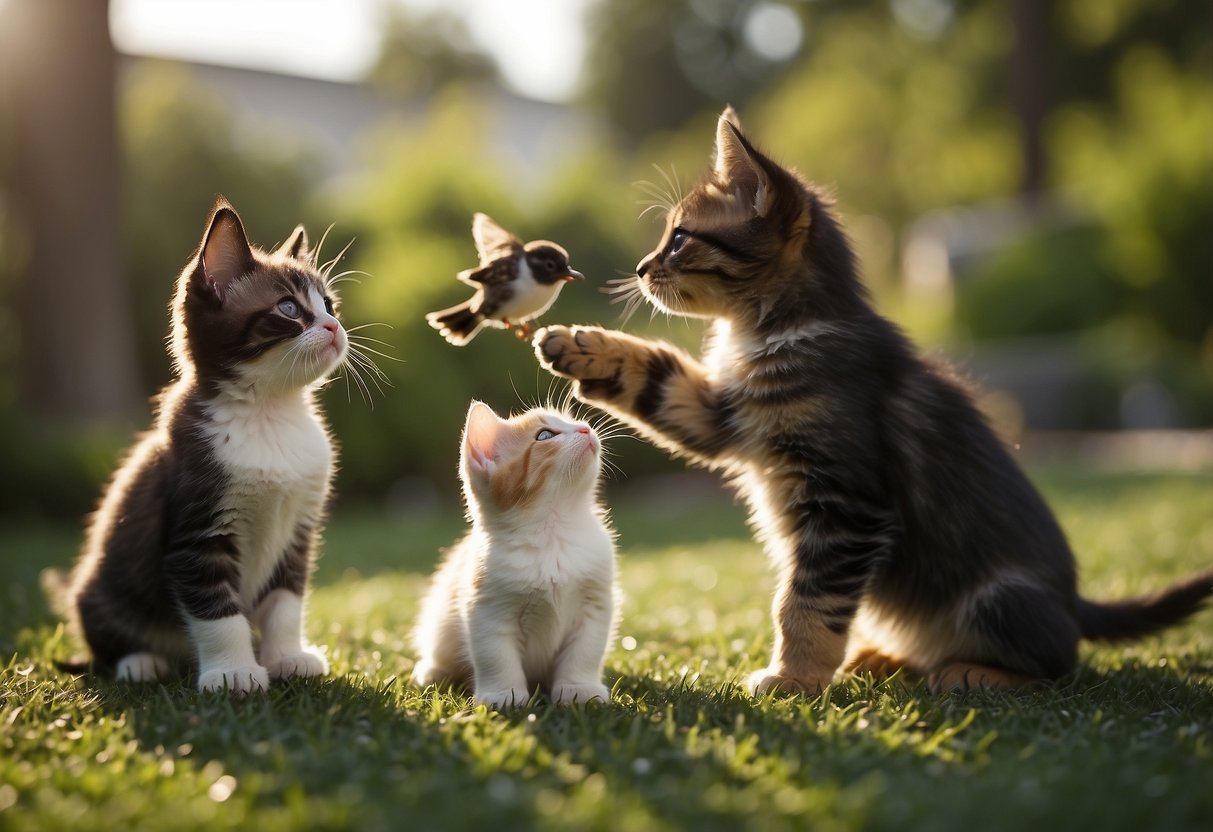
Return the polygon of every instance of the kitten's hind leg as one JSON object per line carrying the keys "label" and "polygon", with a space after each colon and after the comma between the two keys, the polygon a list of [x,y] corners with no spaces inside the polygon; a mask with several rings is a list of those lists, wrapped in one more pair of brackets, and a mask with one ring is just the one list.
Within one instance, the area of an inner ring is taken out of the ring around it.
{"label": "kitten's hind leg", "polygon": [[155,681],[168,675],[170,667],[169,661],[163,656],[149,652],[135,652],[122,657],[117,663],[115,669],[115,676],[118,680],[138,683]]}
{"label": "kitten's hind leg", "polygon": [[303,599],[296,593],[286,589],[275,589],[268,594],[257,608],[256,619],[261,629],[260,662],[267,670],[271,679],[286,679],[294,677],[312,677],[326,675],[329,670],[327,661],[322,653],[314,647],[306,644],[303,637],[304,609]]}
{"label": "kitten's hind leg", "polygon": [[978,640],[976,646],[942,663],[928,675],[928,685],[938,691],[977,688],[1010,688],[1057,679],[1073,669],[1077,658],[1078,625],[1057,589],[1021,577],[996,582],[980,591],[970,603],[965,625]]}

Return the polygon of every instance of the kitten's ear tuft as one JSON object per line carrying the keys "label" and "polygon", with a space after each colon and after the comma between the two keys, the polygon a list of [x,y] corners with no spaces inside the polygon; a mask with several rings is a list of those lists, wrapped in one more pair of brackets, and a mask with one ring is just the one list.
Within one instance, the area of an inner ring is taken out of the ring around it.
{"label": "kitten's ear tuft", "polygon": [[497,453],[497,442],[502,429],[502,421],[488,405],[474,400],[469,408],[465,424],[463,448],[466,462],[473,470],[487,471],[495,460]]}
{"label": "kitten's ear tuft", "polygon": [[313,254],[310,250],[308,236],[303,225],[298,224],[289,238],[278,248],[277,253],[296,259],[310,262]]}
{"label": "kitten's ear tuft", "polygon": [[719,118],[730,123],[736,128],[738,132],[744,134],[744,130],[742,126],[740,118],[736,110],[730,105],[726,105]]}
{"label": "kitten's ear tuft", "polygon": [[240,218],[232,207],[221,197],[217,202],[201,245],[197,272],[219,300],[223,299],[231,283],[254,268],[256,264]]}
{"label": "kitten's ear tuft", "polygon": [[722,114],[717,123],[714,170],[717,178],[728,190],[736,193],[751,204],[756,215],[766,217],[770,213],[775,197],[775,184],[764,160],[743,136],[734,111],[729,106]]}

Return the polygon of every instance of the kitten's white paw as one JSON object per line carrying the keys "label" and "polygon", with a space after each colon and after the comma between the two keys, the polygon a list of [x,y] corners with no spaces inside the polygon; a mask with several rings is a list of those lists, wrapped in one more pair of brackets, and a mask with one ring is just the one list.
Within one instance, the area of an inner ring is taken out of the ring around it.
{"label": "kitten's white paw", "polygon": [[553,690],[553,700],[559,704],[585,704],[592,700],[599,700],[603,703],[610,703],[610,691],[605,685],[598,683],[571,683],[557,684]]}
{"label": "kitten's white paw", "polygon": [[164,657],[150,652],[140,652],[127,655],[118,661],[116,668],[115,675],[118,680],[132,682],[147,682],[154,681],[168,674],[169,668],[169,662]]}
{"label": "kitten's white paw", "polygon": [[256,690],[268,690],[270,685],[268,669],[257,665],[213,668],[200,672],[198,680],[198,689],[203,692],[224,691],[235,697],[243,697]]}
{"label": "kitten's white paw", "polygon": [[486,691],[478,689],[474,692],[474,698],[476,702],[498,710],[524,707],[530,702],[530,693],[524,689],[518,688],[507,688],[503,689]]}
{"label": "kitten's white paw", "polygon": [[326,658],[317,650],[313,648],[304,648],[301,652],[285,656],[266,663],[270,679],[281,680],[297,677],[309,678],[328,674],[329,668]]}

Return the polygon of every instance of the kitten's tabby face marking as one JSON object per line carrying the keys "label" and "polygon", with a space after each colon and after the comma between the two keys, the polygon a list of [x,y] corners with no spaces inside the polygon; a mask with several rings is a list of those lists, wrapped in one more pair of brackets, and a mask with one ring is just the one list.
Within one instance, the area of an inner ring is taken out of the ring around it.
{"label": "kitten's tabby face marking", "polygon": [[348,337],[337,317],[337,299],[316,269],[302,225],[280,248],[267,254],[250,246],[236,212],[222,205],[216,209],[193,264],[183,274],[174,304],[173,351],[182,369],[192,366],[202,379],[213,384],[233,384],[271,393],[301,388],[324,377],[347,357]]}
{"label": "kitten's tabby face marking", "polygon": [[[760,298],[780,294],[779,284],[801,266],[810,210],[803,183],[756,151],[742,136],[734,113],[731,118],[722,118],[718,125],[715,166],[711,174],[669,212],[661,244],[636,266],[642,292],[658,307],[670,313],[694,317],[731,318]],[[782,268],[771,270],[772,261]]]}
{"label": "kitten's tabby face marking", "polygon": [[601,441],[589,425],[552,410],[534,409],[508,419],[501,419],[485,404],[475,401],[469,409],[462,447],[462,469],[469,496],[481,508],[499,512],[557,505],[567,496],[581,497],[596,485],[601,465]]}

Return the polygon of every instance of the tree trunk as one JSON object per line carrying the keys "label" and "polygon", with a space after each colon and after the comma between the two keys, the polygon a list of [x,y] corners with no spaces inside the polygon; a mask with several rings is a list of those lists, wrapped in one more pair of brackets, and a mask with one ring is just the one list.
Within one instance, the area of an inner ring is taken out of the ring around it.
{"label": "tree trunk", "polygon": [[2,16],[0,59],[7,79],[12,133],[12,169],[17,199],[14,212],[27,240],[29,256],[18,276],[22,397],[36,415],[82,424],[129,417],[141,398],[128,280],[123,266],[115,103],[115,56],[108,30],[108,0],[10,0]]}
{"label": "tree trunk", "polygon": [[1047,42],[1044,13],[1041,0],[1012,0],[1013,38],[1011,61],[1011,99],[1019,122],[1022,166],[1020,193],[1031,202],[1035,202],[1045,188],[1046,162],[1042,133],[1042,127],[1046,108]]}

